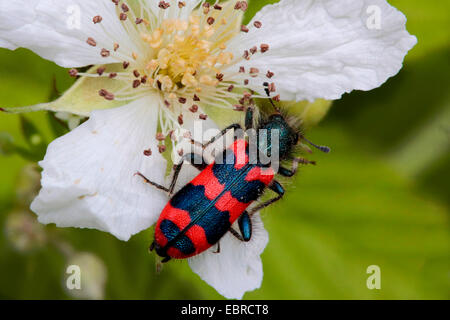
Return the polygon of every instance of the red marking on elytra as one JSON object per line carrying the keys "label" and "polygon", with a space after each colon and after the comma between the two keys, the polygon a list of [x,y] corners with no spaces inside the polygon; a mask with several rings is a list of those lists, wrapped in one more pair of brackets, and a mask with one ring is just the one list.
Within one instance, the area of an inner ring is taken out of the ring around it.
{"label": "red marking on elytra", "polygon": [[223,191],[225,186],[219,182],[217,178],[214,174],[212,170],[213,164],[211,164],[200,174],[190,182],[195,186],[199,186],[200,185],[205,187],[205,196],[210,200],[214,199]]}
{"label": "red marking on elytra", "polygon": [[190,217],[188,212],[183,210],[179,209],[173,207],[170,202],[166,206],[161,213],[156,225],[155,234],[155,239],[158,244],[162,247],[167,245],[168,240],[161,230],[160,225],[163,220],[170,220],[181,230],[188,226],[191,221]]}
{"label": "red marking on elytra", "polygon": [[160,218],[160,219],[164,219],[172,221],[180,230],[182,230],[188,226],[191,221],[190,217],[189,212],[173,207],[170,202],[166,205],[166,206],[161,213]]}
{"label": "red marking on elytra", "polygon": [[174,247],[170,247],[167,251],[168,256],[169,256],[176,259],[183,259],[188,257],[191,255],[187,255],[182,252],[178,249]]}
{"label": "red marking on elytra", "polygon": [[218,199],[215,205],[216,208],[221,211],[228,211],[230,215],[229,221],[232,225],[234,222],[250,204],[251,203],[243,203],[239,201],[233,197],[230,191],[227,191],[223,196]]}
{"label": "red marking on elytra", "polygon": [[236,158],[235,165],[234,165],[236,170],[239,170],[243,168],[249,162],[249,158],[246,152],[246,148],[248,144],[245,140],[241,139],[237,139],[231,147],[234,153]]}
{"label": "red marking on elytra", "polygon": [[269,185],[272,181],[274,177],[274,172],[272,168],[268,168],[254,167],[248,173],[245,179],[245,180],[249,182],[252,181],[259,181],[265,184],[265,185]]}
{"label": "red marking on elytra", "polygon": [[194,245],[196,249],[195,253],[191,255],[194,255],[200,253],[208,249],[208,248],[212,245],[208,243],[204,229],[198,225],[192,225],[194,226],[190,227],[186,233],[186,236],[191,240]]}
{"label": "red marking on elytra", "polygon": [[[188,212],[174,207],[169,202],[163,210],[157,223],[155,231],[155,240],[162,248],[168,244],[168,240],[161,230],[160,225],[163,220],[171,220],[181,231],[188,227],[191,222],[191,219]],[[183,259],[191,257],[200,253],[208,249],[212,245],[208,243],[204,229],[197,225],[192,225],[187,230],[185,234],[192,242],[196,250],[194,253],[187,255],[175,247],[171,247],[167,249],[168,256],[177,259]]]}

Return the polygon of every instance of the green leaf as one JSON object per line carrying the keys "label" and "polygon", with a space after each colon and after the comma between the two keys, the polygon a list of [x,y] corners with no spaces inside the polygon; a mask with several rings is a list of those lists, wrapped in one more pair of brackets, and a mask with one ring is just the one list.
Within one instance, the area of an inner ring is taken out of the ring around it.
{"label": "green leaf", "polygon": [[19,155],[25,159],[33,161],[37,161],[40,160],[40,155],[36,155],[38,154],[32,152],[27,149],[15,144],[13,137],[8,133],[6,132],[0,132],[0,155],[6,156],[10,156],[15,154]]}
{"label": "green leaf", "polygon": [[67,124],[61,120],[57,118],[53,112],[47,112],[47,117],[52,131],[55,137],[59,137],[69,132],[69,129]]}
{"label": "green leaf", "polygon": [[431,7],[426,1],[414,0],[392,0],[388,2],[406,15],[407,19],[406,29],[418,38],[418,43],[406,57],[406,62],[426,57],[428,54],[448,48],[450,36],[450,17],[447,12],[450,12],[450,2],[445,0],[435,0]]}
{"label": "green leaf", "polygon": [[32,122],[25,117],[21,115],[20,118],[22,133],[24,136],[26,141],[30,148],[32,154],[36,154],[37,158],[42,158],[45,154],[47,144],[42,133],[38,129]]}
{"label": "green leaf", "polygon": [[12,136],[9,133],[5,132],[0,132],[0,154],[5,155],[10,155],[14,153],[15,149]]}

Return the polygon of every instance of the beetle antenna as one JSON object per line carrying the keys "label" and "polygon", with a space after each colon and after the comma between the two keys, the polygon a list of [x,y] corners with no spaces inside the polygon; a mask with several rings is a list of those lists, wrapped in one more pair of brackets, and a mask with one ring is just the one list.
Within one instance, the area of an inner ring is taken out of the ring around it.
{"label": "beetle antenna", "polygon": [[264,82],[263,84],[265,88],[265,91],[271,104],[275,110],[275,111],[279,113],[280,111],[279,109],[275,104],[272,99],[270,95],[269,87],[269,83],[268,82]]}
{"label": "beetle antenna", "polygon": [[328,153],[332,150],[329,147],[325,146],[320,146],[315,144],[302,135],[299,137],[302,139],[312,146],[325,153]]}

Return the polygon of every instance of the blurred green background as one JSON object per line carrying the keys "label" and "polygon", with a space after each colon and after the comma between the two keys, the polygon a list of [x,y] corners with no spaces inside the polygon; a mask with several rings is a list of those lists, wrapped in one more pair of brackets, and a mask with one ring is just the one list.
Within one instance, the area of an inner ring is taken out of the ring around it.
{"label": "blurred green background", "polygon": [[[401,72],[381,87],[370,92],[353,92],[334,104],[326,119],[307,134],[314,141],[331,146],[334,151],[328,155],[315,154],[309,157],[318,161],[317,167],[304,167],[293,182],[288,182],[286,199],[263,211],[263,219],[271,239],[262,257],[265,275],[261,289],[245,294],[246,299],[450,299],[449,187],[450,171],[450,26],[448,1],[390,0],[392,4],[408,17],[407,30],[418,37],[419,43],[406,58],[405,65]],[[156,275],[154,257],[146,251],[152,235],[152,229],[143,232],[124,243],[105,233],[91,230],[63,229],[37,224],[35,217],[28,209],[29,202],[39,187],[39,177],[31,161],[11,152],[9,140],[13,139],[15,144],[42,156],[45,145],[55,137],[52,126],[57,125],[45,111],[26,115],[22,122],[18,115],[0,114],[0,206],[0,298],[21,298],[55,299],[78,298],[147,299],[199,299],[222,298],[216,292],[191,271],[186,262],[168,263],[161,274]],[[22,106],[52,100],[54,79],[58,90],[62,92],[73,83],[66,71],[24,49],[11,52],[0,48],[0,106]],[[88,276],[78,297],[64,289],[66,266],[78,262]],[[378,265],[381,269],[381,290],[369,290],[366,286],[368,265]],[[247,19],[266,3],[275,1],[251,1]],[[21,126],[27,127],[28,137],[23,136]],[[43,137],[36,136],[34,130],[43,131]]]}

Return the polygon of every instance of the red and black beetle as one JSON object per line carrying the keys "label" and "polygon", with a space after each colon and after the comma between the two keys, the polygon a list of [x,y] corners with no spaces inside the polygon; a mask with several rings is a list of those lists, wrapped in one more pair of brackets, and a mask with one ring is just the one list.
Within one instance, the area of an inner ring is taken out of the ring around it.
{"label": "red and black beetle", "polygon": [[[249,241],[252,233],[251,217],[256,212],[282,198],[285,192],[281,184],[273,178],[276,173],[287,177],[292,177],[297,170],[298,164],[315,163],[302,158],[294,158],[291,170],[280,166],[277,172],[273,170],[273,163],[262,163],[259,156],[256,161],[250,162],[250,145],[244,137],[235,135],[233,144],[218,156],[221,161],[214,162],[208,165],[204,160],[198,162],[198,155],[194,153],[186,154],[180,164],[175,165],[173,179],[169,188],[160,185],[148,180],[141,173],[137,173],[148,183],[167,192],[171,195],[173,191],[184,160],[188,160],[193,165],[201,171],[192,181],[183,187],[172,197],[161,213],[155,229],[155,238],[149,250],[155,249],[158,255],[164,258],[161,262],[168,262],[171,258],[180,259],[192,257],[206,250],[218,242],[227,232],[231,232],[235,237],[242,241]],[[306,142],[325,152],[329,152],[329,148],[315,145],[306,139],[297,129],[290,126],[285,118],[270,100],[276,111],[266,120],[261,122],[256,129],[256,149],[264,155],[269,156],[277,148],[279,161],[285,160],[289,158],[295,145],[302,141]],[[248,207],[263,194],[267,187],[275,192],[277,196],[247,211]],[[203,150],[230,130],[242,129],[240,124],[232,124],[203,146]],[[246,112],[245,124],[246,130],[253,128],[253,109],[249,107]],[[273,131],[277,133],[278,139],[276,148],[271,141]],[[261,134],[267,135],[265,143],[260,144],[260,138]],[[236,231],[232,226],[237,219],[240,231]]]}

